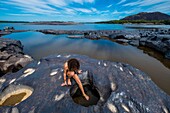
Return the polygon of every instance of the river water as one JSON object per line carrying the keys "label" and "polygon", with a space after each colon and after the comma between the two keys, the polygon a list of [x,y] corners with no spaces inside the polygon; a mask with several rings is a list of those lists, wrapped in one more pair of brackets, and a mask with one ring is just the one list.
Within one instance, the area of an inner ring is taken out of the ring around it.
{"label": "river water", "polygon": [[[122,45],[106,40],[99,40],[77,39],[71,39],[67,38],[67,35],[49,35],[37,32],[32,31],[28,31],[30,32],[14,33],[9,35],[3,36],[5,38],[9,38],[13,39],[20,40],[24,46],[24,52],[27,54],[31,55],[34,59],[38,60],[43,57],[46,56],[54,54],[68,53],[79,54],[88,56],[92,58],[121,62],[127,63],[147,73],[156,84],[167,93],[170,94],[170,60],[165,59],[158,53],[145,48],[142,48],[143,50],[137,48],[129,45]],[[128,30],[132,30],[134,29],[130,27],[130,28],[125,25],[103,24],[91,24],[69,25],[39,25],[17,24],[1,24],[0,29],[4,28],[4,26],[14,26],[15,29],[19,30],[25,30],[29,29],[33,30],[40,29],[48,29],[71,30],[111,30],[115,29],[124,30],[122,29]],[[170,26],[164,26],[160,25],[162,26],[154,26],[157,28],[164,28],[164,27],[168,28]],[[155,56],[150,56],[151,54],[149,53],[154,53]],[[148,28],[150,28],[147,26],[143,26]],[[150,27],[154,27],[153,25]]]}

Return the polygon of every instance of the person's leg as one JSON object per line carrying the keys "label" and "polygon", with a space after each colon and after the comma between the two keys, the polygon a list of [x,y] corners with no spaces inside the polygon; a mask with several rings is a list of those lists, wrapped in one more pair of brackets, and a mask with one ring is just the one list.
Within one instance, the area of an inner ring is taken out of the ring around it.
{"label": "person's leg", "polygon": [[68,85],[71,85],[71,81],[69,77],[68,80]]}
{"label": "person's leg", "polygon": [[71,85],[71,79],[70,78],[74,75],[74,71],[70,71],[67,73],[68,77],[68,83],[67,81],[68,85]]}

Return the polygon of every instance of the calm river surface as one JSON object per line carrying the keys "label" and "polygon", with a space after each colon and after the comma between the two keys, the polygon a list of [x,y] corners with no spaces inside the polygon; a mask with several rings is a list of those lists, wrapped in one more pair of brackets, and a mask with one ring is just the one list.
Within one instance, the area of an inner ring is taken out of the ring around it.
{"label": "calm river surface", "polygon": [[[145,53],[144,51],[132,46],[128,45],[128,46],[117,44],[117,43],[106,40],[99,40],[77,39],[71,39],[67,38],[67,35],[47,35],[37,32],[24,32],[20,33],[15,33],[8,35],[2,37],[20,40],[24,46],[24,51],[25,53],[30,55],[35,59],[39,60],[41,58],[52,54],[69,53],[79,54],[88,56],[92,58],[114,61],[127,63],[143,71],[148,74],[155,83],[162,89],[170,95],[170,60],[161,59],[161,61],[167,62],[165,64],[154,58]],[[47,29],[80,30],[101,30],[124,29],[133,30],[127,28],[123,25],[105,24],[97,24],[65,25],[67,26],[62,25],[58,26],[59,25],[52,26],[46,25],[48,26],[42,25],[35,25],[13,24],[2,24],[1,23],[0,28],[1,29],[5,26],[14,26],[15,29],[20,29],[24,30],[29,29],[35,30],[36,29]]]}

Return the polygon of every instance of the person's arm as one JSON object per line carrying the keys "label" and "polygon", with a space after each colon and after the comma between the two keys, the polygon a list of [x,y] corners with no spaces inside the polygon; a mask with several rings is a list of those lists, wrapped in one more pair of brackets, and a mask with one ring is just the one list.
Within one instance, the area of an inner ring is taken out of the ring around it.
{"label": "person's arm", "polygon": [[61,86],[63,86],[67,85],[66,78],[67,65],[67,61],[64,65],[64,75],[63,73],[64,79],[64,83],[61,84]]}
{"label": "person's arm", "polygon": [[89,100],[89,96],[85,94],[83,86],[77,74],[74,74],[73,78],[74,78],[78,85],[83,95],[86,99],[87,100]]}

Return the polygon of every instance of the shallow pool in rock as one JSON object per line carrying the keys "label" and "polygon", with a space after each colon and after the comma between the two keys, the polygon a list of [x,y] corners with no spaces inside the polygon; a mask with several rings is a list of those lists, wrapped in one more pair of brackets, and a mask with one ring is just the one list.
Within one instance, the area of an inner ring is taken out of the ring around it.
{"label": "shallow pool in rock", "polygon": [[47,35],[37,32],[25,32],[21,33],[15,33],[2,37],[20,40],[24,46],[24,52],[30,55],[35,59],[38,60],[43,57],[46,56],[54,54],[67,53],[72,53],[77,54],[86,55],[93,58],[107,60],[119,62],[124,62],[129,64],[143,71],[148,74],[157,85],[162,89],[169,94],[170,94],[170,70],[168,65],[170,64],[170,60],[166,60],[166,64],[161,61],[165,61],[165,59],[161,58],[159,60],[153,57],[148,55],[146,51],[144,51],[132,46],[122,45],[106,40],[99,40],[77,39],[71,39],[67,38],[67,35]]}

